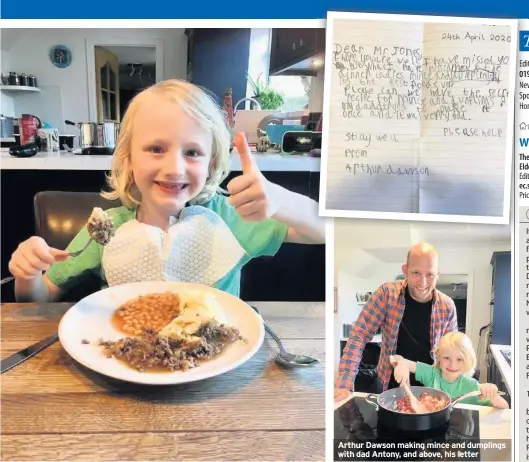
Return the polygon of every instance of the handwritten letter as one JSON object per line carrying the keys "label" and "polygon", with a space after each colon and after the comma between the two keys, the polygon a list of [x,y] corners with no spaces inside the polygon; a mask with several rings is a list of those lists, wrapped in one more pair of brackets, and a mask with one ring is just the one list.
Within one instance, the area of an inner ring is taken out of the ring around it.
{"label": "handwritten letter", "polygon": [[508,101],[512,96],[514,76],[510,74],[511,26],[493,26],[477,24],[404,22],[333,18],[332,39],[327,46],[328,58],[325,78],[330,80],[326,96],[328,103],[326,183],[325,200],[326,209],[339,210],[500,217],[504,215],[504,200],[507,163]]}

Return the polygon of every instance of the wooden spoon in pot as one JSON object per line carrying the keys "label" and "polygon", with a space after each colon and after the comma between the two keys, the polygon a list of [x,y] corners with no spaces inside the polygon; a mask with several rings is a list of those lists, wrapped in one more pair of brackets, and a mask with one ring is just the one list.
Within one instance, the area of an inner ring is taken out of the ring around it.
{"label": "wooden spoon in pot", "polygon": [[402,384],[410,400],[410,403],[411,407],[416,414],[423,414],[428,412],[426,408],[418,399],[412,392],[410,388],[407,383]]}

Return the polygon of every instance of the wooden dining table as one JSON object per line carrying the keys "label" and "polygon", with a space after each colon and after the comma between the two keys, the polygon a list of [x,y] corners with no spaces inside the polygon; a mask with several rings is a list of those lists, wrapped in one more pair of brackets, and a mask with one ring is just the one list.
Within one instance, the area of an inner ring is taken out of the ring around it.
{"label": "wooden dining table", "polygon": [[[298,461],[321,461],[325,459],[324,428],[325,314],[324,303],[290,302],[253,302],[268,324],[284,342],[287,350],[312,356],[321,361],[316,366],[292,369],[282,368],[273,361],[278,349],[274,341],[267,335],[261,348],[249,361],[229,372],[206,380],[173,386],[143,386],[114,380],[91,371],[73,360],[58,341],[36,355],[1,375],[1,460],[47,460],[88,461],[130,460],[233,461],[237,460]],[[57,332],[61,318],[71,305],[66,303],[27,304],[14,303],[1,306],[1,359]]]}

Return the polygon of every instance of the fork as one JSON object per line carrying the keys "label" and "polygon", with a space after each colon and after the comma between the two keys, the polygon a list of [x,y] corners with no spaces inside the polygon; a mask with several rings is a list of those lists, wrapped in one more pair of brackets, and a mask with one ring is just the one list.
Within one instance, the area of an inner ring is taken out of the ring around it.
{"label": "fork", "polygon": [[78,256],[86,250],[93,240],[91,237],[85,246],[85,247],[78,251],[74,252],[70,252],[68,253],[69,257],[76,257]]}
{"label": "fork", "polygon": [[[68,253],[68,257],[76,257],[80,255],[86,250],[93,240],[93,238],[90,238],[86,245],[80,250],[79,251],[71,252]],[[2,285],[11,281],[15,279],[12,275],[11,277],[7,277],[3,279],[0,281],[0,285]]]}

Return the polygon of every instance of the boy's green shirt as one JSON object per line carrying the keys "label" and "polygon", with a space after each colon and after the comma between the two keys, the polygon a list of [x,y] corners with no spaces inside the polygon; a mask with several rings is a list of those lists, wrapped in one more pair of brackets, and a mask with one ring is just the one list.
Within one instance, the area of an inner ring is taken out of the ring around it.
{"label": "boy's green shirt", "polygon": [[[242,267],[252,259],[261,256],[272,256],[276,254],[285,240],[288,230],[288,225],[272,219],[268,219],[260,222],[249,222],[243,221],[225,196],[218,194],[203,206],[215,212],[223,219],[247,254],[238,263],[235,267],[220,280],[215,283],[214,287],[239,297],[240,291],[240,279]],[[51,282],[61,288],[74,284],[79,277],[86,271],[95,272],[100,276],[103,288],[107,286],[104,271],[102,267],[103,246],[94,242],[78,257],[53,264],[46,274]],[[107,210],[114,222],[116,229],[136,217],[136,209],[123,206]],[[87,230],[84,226],[68,246],[68,251],[75,251],[83,248],[90,238]]]}

